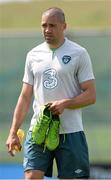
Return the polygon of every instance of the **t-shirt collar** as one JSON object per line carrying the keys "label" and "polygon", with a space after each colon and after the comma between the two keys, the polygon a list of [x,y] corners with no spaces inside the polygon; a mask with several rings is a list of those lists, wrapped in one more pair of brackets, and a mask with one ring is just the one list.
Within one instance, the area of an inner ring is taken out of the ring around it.
{"label": "t-shirt collar", "polygon": [[55,52],[53,51],[55,51],[63,47],[64,47],[65,43],[66,45],[67,38],[65,36],[64,40],[63,44],[62,44],[57,48],[49,48],[48,44],[45,42],[47,49],[47,50]]}

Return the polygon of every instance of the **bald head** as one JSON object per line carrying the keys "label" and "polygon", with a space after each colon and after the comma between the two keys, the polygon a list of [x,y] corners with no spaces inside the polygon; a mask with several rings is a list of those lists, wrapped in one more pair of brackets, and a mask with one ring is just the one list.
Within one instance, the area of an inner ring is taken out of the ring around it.
{"label": "bald head", "polygon": [[56,48],[60,46],[62,43],[63,45],[64,39],[64,31],[66,28],[65,18],[64,13],[60,8],[57,8],[53,7],[55,8],[51,8],[47,9],[44,13],[43,11],[41,22],[42,32],[46,41],[50,47],[51,48]]}
{"label": "bald head", "polygon": [[42,15],[55,16],[56,16],[58,20],[62,23],[65,23],[65,16],[63,10],[59,8],[55,7],[51,8],[50,8],[45,11]]}

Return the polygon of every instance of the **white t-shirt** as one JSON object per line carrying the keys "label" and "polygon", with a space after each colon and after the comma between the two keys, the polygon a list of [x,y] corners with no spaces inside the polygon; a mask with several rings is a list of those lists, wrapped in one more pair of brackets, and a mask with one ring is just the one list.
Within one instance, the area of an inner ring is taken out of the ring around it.
{"label": "white t-shirt", "polygon": [[[45,42],[32,49],[28,54],[27,56],[24,75],[23,80],[23,82],[27,83],[33,86],[34,99],[33,106],[34,114],[31,120],[30,130],[31,130],[38,116],[40,110],[40,106],[48,103],[51,101],[64,99],[71,98],[75,97],[81,93],[81,90],[79,84],[83,82],[94,78],[92,67],[91,63],[90,58],[86,50],[86,49],[75,43],[65,38],[65,41],[63,45],[58,48],[54,51],[53,51],[49,48],[47,43]],[[60,116],[60,120],[61,124],[60,129],[60,134],[69,133],[80,131],[83,131],[82,116],[81,109],[65,109],[63,113]]]}

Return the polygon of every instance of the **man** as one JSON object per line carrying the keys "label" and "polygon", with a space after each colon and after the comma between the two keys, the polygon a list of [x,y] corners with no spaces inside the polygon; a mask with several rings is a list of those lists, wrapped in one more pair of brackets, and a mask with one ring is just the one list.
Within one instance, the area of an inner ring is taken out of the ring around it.
{"label": "man", "polygon": [[[89,105],[95,103],[96,97],[95,82],[91,63],[90,58],[86,50],[82,47],[64,37],[64,32],[66,28],[66,24],[64,15],[63,11],[59,8],[50,8],[43,13],[41,22],[42,30],[45,40],[45,42],[36,47],[29,52],[27,56],[24,75],[23,80],[23,86],[17,105],[15,109],[13,120],[8,139],[7,140],[7,145],[9,153],[13,155],[12,151],[15,144],[20,148],[20,144],[19,140],[17,136],[17,131],[21,125],[27,112],[28,111],[32,96],[34,93],[34,102],[33,106],[34,110],[34,114],[32,118],[30,127],[27,135],[25,144],[24,149],[24,164],[25,178],[30,180],[33,179],[43,179],[45,174],[47,176],[52,176],[52,169],[53,159],[55,158],[57,164],[58,172],[58,178],[63,179],[85,178],[85,179],[89,177],[89,165],[88,152],[87,145],[83,129],[81,113],[81,108]],[[46,149],[45,153],[43,150],[43,146],[35,144],[32,140],[32,129],[38,116],[40,110],[40,106],[45,104],[49,104],[49,110],[55,115],[59,115],[60,119],[60,142],[58,147],[53,151]]]}

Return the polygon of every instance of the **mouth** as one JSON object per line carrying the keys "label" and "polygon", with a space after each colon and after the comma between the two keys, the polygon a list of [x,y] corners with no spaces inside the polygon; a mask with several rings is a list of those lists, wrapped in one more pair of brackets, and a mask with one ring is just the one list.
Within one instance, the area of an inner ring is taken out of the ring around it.
{"label": "mouth", "polygon": [[53,37],[51,36],[45,36],[45,40],[48,42],[52,42],[53,41]]}
{"label": "mouth", "polygon": [[44,34],[44,37],[47,43],[52,43],[54,40],[54,36],[51,34]]}
{"label": "mouth", "polygon": [[45,34],[45,37],[48,38],[52,38],[54,37],[50,34]]}

